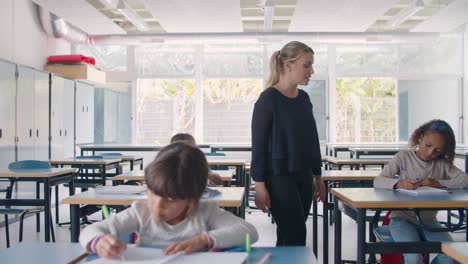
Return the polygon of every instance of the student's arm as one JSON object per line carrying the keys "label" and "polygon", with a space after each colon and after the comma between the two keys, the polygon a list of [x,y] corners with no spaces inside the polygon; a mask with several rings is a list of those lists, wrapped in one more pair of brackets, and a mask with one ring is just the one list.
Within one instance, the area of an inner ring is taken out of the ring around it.
{"label": "student's arm", "polygon": [[398,181],[399,180],[394,177],[400,173],[400,167],[402,162],[400,158],[400,153],[397,153],[392,159],[384,168],[379,175],[379,176],[374,179],[374,186],[375,188],[386,189],[393,189],[395,188]]}
{"label": "student's arm", "polygon": [[223,183],[222,179],[220,175],[211,171],[209,171],[208,174],[208,180],[209,180],[215,184],[218,185],[222,185]]}
{"label": "student's arm", "polygon": [[138,201],[133,203],[131,207],[123,211],[108,219],[106,219],[88,226],[81,231],[79,239],[80,244],[85,248],[91,252],[91,242],[99,236],[104,235],[110,234],[111,230],[110,225],[112,224],[115,229],[118,233],[117,236],[129,234],[130,233],[139,230],[140,222],[137,210],[138,207],[143,207],[140,205],[136,205],[136,203],[140,203],[145,201]]}
{"label": "student's arm", "polygon": [[266,94],[262,94],[254,106],[251,126],[252,134],[252,152],[251,175],[255,182],[263,182],[267,176],[266,174],[268,170],[268,152],[272,129],[273,113],[271,107],[272,103],[271,96],[267,96]]}
{"label": "student's arm", "polygon": [[451,166],[447,164],[445,168],[449,177],[449,179],[442,179],[438,181],[443,187],[450,188],[468,188],[468,175],[461,170],[455,166]]}
{"label": "student's arm", "polygon": [[213,247],[218,248],[224,248],[244,246],[246,234],[250,234],[252,244],[258,240],[258,234],[256,229],[253,225],[225,210],[220,208],[215,203],[206,212],[207,222],[209,230],[208,233],[213,240]]}

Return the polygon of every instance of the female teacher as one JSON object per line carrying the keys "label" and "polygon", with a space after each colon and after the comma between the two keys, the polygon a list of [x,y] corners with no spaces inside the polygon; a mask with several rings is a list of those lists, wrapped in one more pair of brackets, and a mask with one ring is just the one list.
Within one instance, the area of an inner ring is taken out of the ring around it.
{"label": "female teacher", "polygon": [[[303,90],[299,90],[297,85],[307,85],[313,73],[314,53],[311,48],[301,42],[293,41],[288,43],[280,50],[273,53],[270,62],[271,75],[268,82],[268,88],[261,93],[254,107],[252,122],[252,154],[251,175],[255,183],[255,205],[264,212],[270,211],[277,225],[277,246],[306,245],[306,222],[312,203],[312,198],[323,202],[325,189],[321,176],[321,160],[320,147],[316,125],[309,96]],[[313,191],[315,178],[315,192]]]}

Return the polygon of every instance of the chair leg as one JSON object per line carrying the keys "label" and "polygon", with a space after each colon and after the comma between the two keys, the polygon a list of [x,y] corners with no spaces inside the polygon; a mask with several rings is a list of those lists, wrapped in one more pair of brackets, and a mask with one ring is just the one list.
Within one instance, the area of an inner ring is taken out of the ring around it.
{"label": "chair leg", "polygon": [[26,211],[22,213],[20,217],[20,222],[19,237],[19,242],[22,242],[23,236],[23,226],[24,216],[26,215],[27,211]]}
{"label": "chair leg", "polygon": [[52,214],[51,212],[50,217],[50,224],[51,222],[50,228],[51,234],[52,242],[56,242],[55,241],[54,225],[52,223],[53,223]]}
{"label": "chair leg", "polygon": [[57,184],[55,187],[55,198],[56,214],[56,222],[54,223],[58,224],[59,222],[59,187]]}
{"label": "chair leg", "polygon": [[8,218],[8,214],[5,214],[5,227],[6,239],[6,243],[8,249],[10,246],[9,228]]}

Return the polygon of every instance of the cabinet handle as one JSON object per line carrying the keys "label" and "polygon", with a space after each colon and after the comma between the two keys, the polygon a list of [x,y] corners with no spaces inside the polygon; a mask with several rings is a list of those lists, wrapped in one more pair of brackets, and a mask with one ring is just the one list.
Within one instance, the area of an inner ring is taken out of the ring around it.
{"label": "cabinet handle", "polygon": [[83,104],[82,111],[83,113],[85,110],[85,108]]}
{"label": "cabinet handle", "polygon": [[36,129],[36,136],[39,137],[39,131],[40,130]]}
{"label": "cabinet handle", "polygon": [[60,128],[59,133],[59,135],[62,136],[62,130]]}
{"label": "cabinet handle", "polygon": [[2,138],[2,129],[0,127],[0,138]]}
{"label": "cabinet handle", "polygon": [[30,139],[32,136],[32,129],[30,129],[29,131]]}
{"label": "cabinet handle", "polygon": [[64,132],[64,136],[67,136],[67,130],[65,128]]}

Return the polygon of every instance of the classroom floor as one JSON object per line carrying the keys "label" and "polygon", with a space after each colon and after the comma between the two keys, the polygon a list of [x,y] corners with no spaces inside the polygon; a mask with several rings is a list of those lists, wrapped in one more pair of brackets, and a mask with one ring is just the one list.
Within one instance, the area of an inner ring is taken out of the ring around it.
{"label": "classroom floor", "polygon": [[[250,213],[246,213],[246,220],[255,225],[259,233],[259,241],[253,246],[274,246],[276,241],[276,236],[275,225],[271,223],[271,219],[265,214],[253,209]],[[353,220],[343,215],[343,237],[342,258],[348,260],[356,260],[356,226]],[[24,228],[24,234],[23,241],[43,241],[44,237],[44,232],[36,233],[35,228],[35,217],[30,217],[25,219]],[[68,226],[59,227],[55,225],[54,228],[57,241],[70,241],[70,232]],[[18,243],[19,227],[19,221],[10,225],[10,241],[12,245]],[[319,254],[318,263],[322,263],[322,223],[321,217],[319,217],[318,229],[319,229],[318,250]],[[329,251],[329,263],[334,263],[333,252],[333,226],[329,226],[329,231],[330,242]],[[312,216],[307,221],[307,246],[312,247]],[[60,221],[68,221],[69,217],[68,209],[68,205],[60,205]],[[0,227],[0,250],[6,249],[5,232],[5,227]],[[452,236],[458,241],[463,241],[464,237],[464,233],[457,233]],[[89,218],[99,220],[101,216],[98,212]],[[67,193],[66,188],[60,191],[61,196]],[[322,212],[321,204],[319,204],[319,213]],[[44,219],[41,214],[41,221]],[[347,242],[352,240],[352,243]],[[435,254],[430,255],[434,256]]]}

